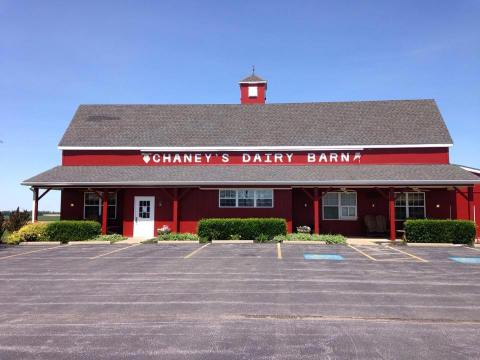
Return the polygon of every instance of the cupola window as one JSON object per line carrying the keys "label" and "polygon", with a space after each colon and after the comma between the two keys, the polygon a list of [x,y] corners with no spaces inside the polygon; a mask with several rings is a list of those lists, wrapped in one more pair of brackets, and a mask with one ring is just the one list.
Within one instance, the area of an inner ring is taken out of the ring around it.
{"label": "cupola window", "polygon": [[251,97],[257,97],[258,95],[258,87],[256,86],[249,86],[248,89],[248,96]]}

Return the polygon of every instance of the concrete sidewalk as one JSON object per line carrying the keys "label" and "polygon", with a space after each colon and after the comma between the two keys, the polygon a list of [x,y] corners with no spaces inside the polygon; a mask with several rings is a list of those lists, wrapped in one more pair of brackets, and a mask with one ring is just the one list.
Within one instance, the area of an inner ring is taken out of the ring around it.
{"label": "concrete sidewalk", "polygon": [[397,240],[394,242],[386,238],[369,238],[355,237],[353,238],[347,238],[347,244],[352,245],[376,245],[384,243],[390,244],[397,243],[401,243],[402,241],[401,240]]}

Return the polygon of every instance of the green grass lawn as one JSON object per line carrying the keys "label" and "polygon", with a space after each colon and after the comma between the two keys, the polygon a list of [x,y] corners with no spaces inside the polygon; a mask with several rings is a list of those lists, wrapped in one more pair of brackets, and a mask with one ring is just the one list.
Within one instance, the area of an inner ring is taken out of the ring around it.
{"label": "green grass lawn", "polygon": [[55,221],[60,220],[60,214],[51,214],[49,215],[39,215],[38,217],[38,221],[46,222],[51,221]]}

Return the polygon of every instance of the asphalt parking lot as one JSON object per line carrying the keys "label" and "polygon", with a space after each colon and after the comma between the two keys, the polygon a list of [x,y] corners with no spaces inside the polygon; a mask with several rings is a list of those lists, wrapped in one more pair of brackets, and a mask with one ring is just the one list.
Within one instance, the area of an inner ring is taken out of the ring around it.
{"label": "asphalt parking lot", "polygon": [[161,359],[480,359],[480,264],[465,264],[450,259],[480,257],[480,250],[462,247],[435,248],[305,245],[281,244],[211,244],[206,246],[196,244],[80,245],[0,247],[0,359],[119,359],[124,358]]}

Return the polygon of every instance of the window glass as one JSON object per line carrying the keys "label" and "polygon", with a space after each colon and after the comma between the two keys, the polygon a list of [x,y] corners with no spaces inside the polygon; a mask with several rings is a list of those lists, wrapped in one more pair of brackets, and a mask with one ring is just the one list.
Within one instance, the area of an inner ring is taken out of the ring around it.
{"label": "window glass", "polygon": [[100,215],[98,211],[98,206],[85,206],[84,211],[84,218],[88,220],[98,220],[98,218]]}
{"label": "window glass", "polygon": [[109,219],[116,219],[116,213],[117,205],[116,207],[117,201],[117,193],[109,193],[108,198],[108,206],[107,215]]}
{"label": "window glass", "polygon": [[325,206],[327,207],[324,207],[324,219],[329,220],[334,220],[339,218],[338,207],[329,206]]}
{"label": "window glass", "polygon": [[99,198],[97,194],[97,193],[92,192],[89,192],[85,193],[85,206],[97,206],[98,208]]}
{"label": "window glass", "polygon": [[273,190],[269,189],[264,189],[262,190],[256,190],[256,207],[272,207],[273,203]]}
{"label": "window glass", "polygon": [[323,204],[326,206],[333,206],[333,205],[337,206],[338,204],[338,193],[334,192],[330,192],[330,193],[325,194],[323,198]]}
{"label": "window glass", "polygon": [[220,207],[235,207],[236,205],[236,191],[234,190],[220,190]]}
{"label": "window glass", "polygon": [[409,218],[424,218],[424,208],[422,207],[409,207],[408,210],[409,214]]}
{"label": "window glass", "polygon": [[424,193],[409,193],[408,196],[408,205],[411,206],[424,206]]}
{"label": "window glass", "polygon": [[404,193],[395,193],[395,206],[405,206],[406,204],[406,194]]}
{"label": "window glass", "polygon": [[148,200],[142,200],[144,201],[139,201],[139,212],[138,210],[139,216],[140,218],[149,219],[150,217],[150,201]]}
{"label": "window glass", "polygon": [[255,195],[253,190],[237,190],[238,194],[238,207],[254,207],[254,195]]}
{"label": "window glass", "polygon": [[354,206],[356,205],[356,193],[350,192],[346,193],[341,193],[341,205],[345,205]]}
{"label": "window glass", "polygon": [[395,216],[397,220],[405,220],[406,218],[406,207],[396,207],[395,210]]}

